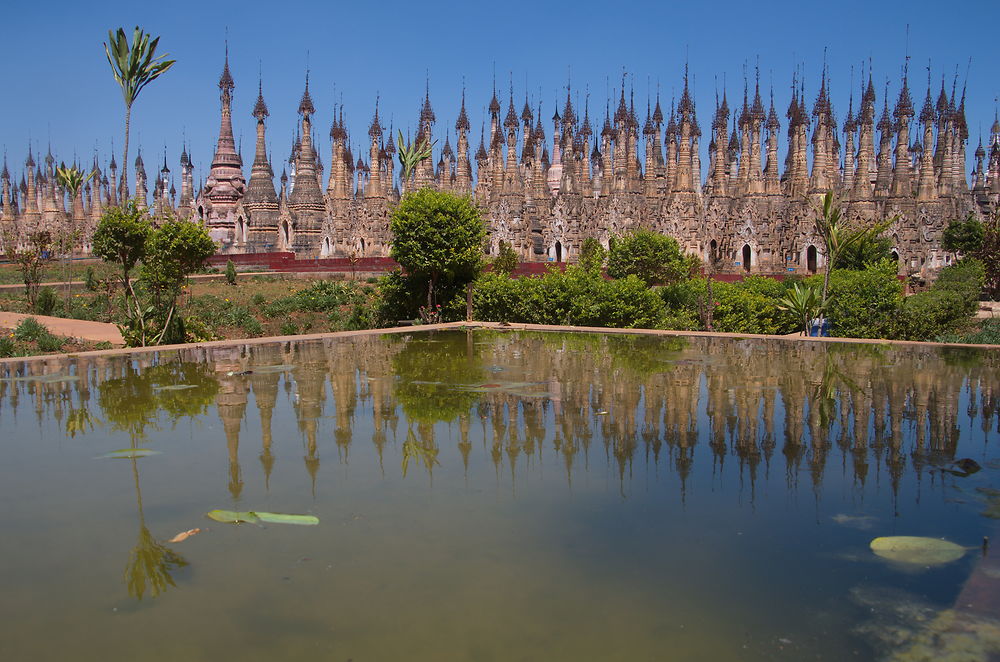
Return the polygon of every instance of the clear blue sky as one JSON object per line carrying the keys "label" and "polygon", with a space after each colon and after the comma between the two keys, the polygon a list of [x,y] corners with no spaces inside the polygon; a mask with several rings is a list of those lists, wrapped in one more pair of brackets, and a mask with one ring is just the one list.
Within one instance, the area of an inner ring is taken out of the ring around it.
{"label": "clear blue sky", "polygon": [[432,104],[437,115],[436,138],[453,129],[464,79],[475,147],[495,71],[505,113],[510,75],[518,111],[527,92],[534,108],[541,99],[549,138],[554,100],[563,103],[568,75],[581,102],[589,84],[591,116],[599,131],[608,87],[619,86],[623,67],[630,77],[642,122],[647,96],[659,84],[665,113],[672,94],[680,94],[685,58],[689,59],[706,151],[716,86],[726,80],[731,108],[741,99],[745,62],[751,74],[758,57],[765,94],[773,78],[776,103],[782,118],[782,152],[790,81],[795,65],[804,66],[809,104],[814,101],[826,46],[837,120],[846,115],[852,64],[858,88],[862,61],[872,58],[881,109],[883,82],[889,76],[891,102],[897,97],[909,22],[910,81],[917,112],[925,95],[928,57],[936,92],[944,72],[949,90],[957,65],[961,84],[971,55],[967,102],[970,161],[981,131],[987,139],[1000,89],[1000,46],[995,35],[1000,21],[1000,2],[985,0],[948,4],[925,2],[664,2],[451,2],[169,2],[16,2],[5,8],[0,60],[5,63],[0,140],[13,171],[19,175],[29,140],[44,154],[50,140],[56,159],[69,161],[75,154],[88,164],[96,148],[103,167],[113,142],[120,161],[124,111],[120,94],[102,49],[109,28],[140,26],[161,38],[160,48],[178,61],[174,68],[143,91],[133,110],[132,146],[141,146],[149,175],[164,155],[176,178],[182,141],[185,136],[201,178],[207,172],[218,131],[219,99],[217,87],[228,29],[231,70],[235,79],[234,126],[248,172],[254,144],[254,107],[259,67],[271,116],[267,132],[277,174],[289,154],[307,62],[310,70],[322,159],[329,166],[329,126],[334,103],[342,97],[353,145],[365,144],[377,92],[381,94],[381,116],[404,130],[415,124],[429,71]]}

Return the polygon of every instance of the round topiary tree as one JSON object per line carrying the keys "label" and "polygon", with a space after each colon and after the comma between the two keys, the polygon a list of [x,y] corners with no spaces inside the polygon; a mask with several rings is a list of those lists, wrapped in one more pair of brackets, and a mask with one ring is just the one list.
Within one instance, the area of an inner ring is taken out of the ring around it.
{"label": "round topiary tree", "polygon": [[399,263],[408,276],[427,282],[427,305],[430,310],[436,303],[436,289],[445,284],[453,286],[466,284],[474,279],[482,269],[486,236],[485,226],[478,210],[469,198],[425,188],[405,195],[393,213],[390,226],[393,236],[390,256]]}

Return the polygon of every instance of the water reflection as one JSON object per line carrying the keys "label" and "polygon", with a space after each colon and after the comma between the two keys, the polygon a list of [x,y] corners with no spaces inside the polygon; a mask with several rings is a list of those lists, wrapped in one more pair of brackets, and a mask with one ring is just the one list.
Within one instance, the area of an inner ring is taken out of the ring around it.
{"label": "water reflection", "polygon": [[[241,434],[249,405],[256,408],[260,431],[258,458],[266,488],[278,466],[274,444],[292,442],[284,429],[276,442],[272,425],[285,397],[304,450],[300,459],[315,492],[324,438],[333,438],[337,464],[349,467],[352,446],[373,443],[383,473],[385,452],[390,448],[404,473],[416,463],[429,474],[440,464],[438,435],[455,435],[465,469],[476,452],[469,435],[481,435],[486,454],[498,473],[514,476],[520,460],[551,450],[561,457],[568,487],[596,449],[612,459],[623,497],[638,465],[666,468],[678,477],[681,497],[687,498],[687,480],[696,461],[707,461],[694,450],[704,443],[716,470],[735,457],[746,493],[752,500],[758,476],[779,461],[791,486],[805,475],[818,491],[833,447],[838,448],[857,484],[886,476],[895,493],[907,468],[918,474],[953,461],[962,425],[979,424],[984,435],[997,425],[996,353],[832,344],[781,343],[747,340],[476,331],[389,337],[363,336],[310,342],[186,349],[162,354],[137,354],[132,357],[28,361],[0,365],[0,419],[29,406],[41,422],[48,415],[64,422],[67,435],[88,435],[103,429],[125,432],[136,446],[149,434],[186,417],[203,422],[213,405],[224,431],[228,461],[227,490],[235,503],[245,487],[240,455]],[[92,412],[91,393],[96,391],[99,413]]]}

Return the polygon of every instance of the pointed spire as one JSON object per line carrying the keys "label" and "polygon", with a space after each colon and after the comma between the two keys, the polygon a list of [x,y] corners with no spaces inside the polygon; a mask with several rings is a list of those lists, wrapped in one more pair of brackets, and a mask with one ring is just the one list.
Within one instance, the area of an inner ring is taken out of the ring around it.
{"label": "pointed spire", "polygon": [[261,122],[270,115],[262,94],[262,81],[259,77],[259,84],[258,97],[251,115]]}
{"label": "pointed spire", "polygon": [[455,124],[455,129],[460,132],[469,130],[470,124],[466,111],[465,96],[465,88],[463,83],[461,106],[459,114]]}
{"label": "pointed spire", "polygon": [[220,90],[221,98],[223,104],[228,106],[231,102],[232,98],[232,93],[235,87],[234,81],[230,72],[228,61],[228,39],[225,40],[225,51],[224,68],[220,77],[218,85]]}
{"label": "pointed spire", "polygon": [[530,126],[534,118],[530,107],[528,98],[526,92],[524,104],[521,113],[521,121],[526,124]]}
{"label": "pointed spire", "polygon": [[305,77],[305,87],[298,109],[298,114],[307,116],[315,113],[315,108],[309,92],[309,77],[310,73],[307,69]]}
{"label": "pointed spire", "polygon": [[508,110],[504,122],[504,127],[510,130],[516,130],[519,123],[517,115],[515,110],[513,98],[513,87],[511,82],[508,106]]}
{"label": "pointed spire", "polygon": [[496,91],[496,77],[494,71],[493,82],[493,92],[491,100],[489,106],[489,111],[492,116],[498,116],[501,108],[500,104],[497,98]]}
{"label": "pointed spire", "polygon": [[382,136],[382,127],[379,120],[379,104],[380,98],[377,94],[374,115],[369,128],[368,134],[371,138],[376,140]]}
{"label": "pointed spire", "polygon": [[655,106],[652,117],[653,122],[658,126],[662,124],[664,119],[661,107],[660,100],[660,95],[658,90],[657,92]]}

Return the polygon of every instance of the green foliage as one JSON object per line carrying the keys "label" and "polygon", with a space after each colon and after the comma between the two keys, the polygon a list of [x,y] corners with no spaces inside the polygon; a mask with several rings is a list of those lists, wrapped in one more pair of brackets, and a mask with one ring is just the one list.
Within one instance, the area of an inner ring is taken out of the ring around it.
{"label": "green foliage", "polygon": [[483,265],[483,250],[486,236],[485,227],[478,210],[469,197],[461,197],[427,188],[406,195],[393,212],[390,226],[393,236],[391,255],[408,275],[428,281],[428,304],[434,304],[438,284],[464,284],[475,278]]}
{"label": "green foliage", "polygon": [[803,333],[808,334],[810,324],[812,319],[817,318],[821,310],[821,293],[816,285],[807,285],[797,282],[784,298],[779,301],[777,306],[779,310],[785,311],[792,315],[801,326]]}
{"label": "green foliage", "polygon": [[498,249],[498,255],[492,264],[492,271],[497,274],[510,275],[517,267],[519,263],[519,259],[516,253],[508,242],[504,241],[500,241]]}
{"label": "green foliage", "polygon": [[1000,207],[988,217],[983,225],[984,231],[982,245],[974,255],[984,263],[985,271],[984,292],[987,298],[993,300],[1000,300]]}
{"label": "green foliage", "polygon": [[892,337],[909,340],[932,340],[939,336],[953,333],[958,327],[968,323],[978,307],[978,298],[981,291],[985,272],[983,263],[973,258],[966,258],[942,270],[930,290],[907,297],[903,303],[893,326]]}
{"label": "green foliage", "polygon": [[988,319],[983,322],[979,330],[962,335],[958,334],[945,334],[935,339],[941,342],[956,343],[979,344],[1000,344],[1000,319]]}
{"label": "green foliage", "polygon": [[7,335],[0,337],[0,358],[9,358],[16,355],[16,347],[13,338]]}
{"label": "green foliage", "polygon": [[39,337],[37,341],[38,349],[42,352],[55,352],[60,351],[65,343],[65,339],[46,332],[45,334]]}
{"label": "green foliage", "polygon": [[486,274],[478,280],[474,289],[474,303],[475,317],[479,320],[623,328],[657,328],[661,325],[664,309],[662,299],[634,275],[608,282],[578,266],[570,266],[564,272],[553,268],[544,277],[512,279],[495,274]]}
{"label": "green foliage", "polygon": [[891,239],[883,234],[884,228],[881,224],[874,227],[853,231],[854,236],[849,238],[837,257],[834,268],[857,270],[862,270],[885,260],[893,260]]}
{"label": "green foliage", "polygon": [[357,303],[361,298],[356,284],[329,280],[322,280],[314,283],[308,287],[295,293],[293,297],[298,310],[326,312],[338,309],[342,306]]}
{"label": "green foliage", "polygon": [[692,279],[661,288],[659,294],[666,307],[669,328],[692,330],[704,328],[704,322],[697,321],[707,319],[706,309],[712,306],[712,327],[715,331],[735,333],[778,334],[788,333],[795,329],[797,320],[792,312],[779,308],[779,304],[788,295],[788,285],[773,279],[759,276],[750,276],[740,282],[730,283],[716,281],[712,283],[712,301],[708,294],[708,280],[704,278]]}
{"label": "green foliage", "polygon": [[279,331],[279,335],[286,336],[297,335],[299,332],[298,326],[291,320],[287,320],[281,324]]}
{"label": "green foliage", "polygon": [[127,200],[121,206],[108,208],[103,215],[93,235],[92,248],[93,254],[107,262],[119,265],[123,284],[127,284],[132,271],[145,255],[147,240],[152,232],[152,226],[144,210],[140,209],[134,200]]}
{"label": "green foliage", "polygon": [[698,257],[685,255],[676,239],[647,230],[638,230],[613,238],[607,260],[607,271],[609,276],[616,279],[634,275],[648,285],[658,284],[665,285],[691,277],[698,265]]}
{"label": "green foliage", "polygon": [[436,142],[430,143],[423,137],[415,143],[411,144],[404,141],[402,132],[398,131],[397,153],[401,166],[401,178],[404,184],[409,181],[413,171],[418,164],[432,155],[433,146]]}
{"label": "green foliage", "polygon": [[982,248],[984,236],[984,226],[971,212],[965,220],[952,219],[944,231],[942,237],[942,245],[945,250],[966,255],[972,255]]}
{"label": "green foliage", "polygon": [[34,305],[34,311],[40,315],[47,316],[52,314],[58,303],[58,298],[55,290],[51,287],[45,286],[39,292]]}
{"label": "green foliage", "polygon": [[30,317],[22,320],[15,328],[13,332],[15,340],[30,342],[36,341],[41,337],[49,334],[48,329],[34,318]]}
{"label": "green foliage", "polygon": [[85,288],[91,292],[96,292],[100,286],[100,282],[96,274],[95,270],[92,266],[88,266],[86,270],[85,279]]}
{"label": "green foliage", "polygon": [[485,376],[483,366],[474,346],[467,344],[466,338],[458,336],[431,343],[415,339],[406,342],[401,350],[392,357],[393,374],[398,377],[393,386],[393,393],[409,420],[427,424],[439,421],[450,421],[461,415],[468,413],[474,403],[479,400],[480,394],[472,390],[460,388],[481,383]]}
{"label": "green foliage", "polygon": [[225,271],[225,279],[227,283],[231,286],[235,286],[236,284],[237,275],[235,265],[231,259],[229,259],[226,264]]}
{"label": "green foliage", "polygon": [[580,252],[579,265],[589,272],[596,273],[600,273],[603,268],[608,255],[607,249],[594,237],[588,237],[582,244]]}
{"label": "green foliage", "polygon": [[[829,291],[825,313],[830,321],[833,333],[840,337],[877,338],[890,337],[894,322],[894,318],[902,304],[902,284],[896,276],[896,263],[885,261],[864,270],[833,270],[829,277]],[[807,279],[806,283],[818,286],[822,277],[816,276]]]}
{"label": "green foliage", "polygon": [[59,185],[68,193],[71,200],[75,199],[81,188],[96,174],[96,170],[89,173],[85,174],[74,166],[67,168],[63,162],[56,168],[56,178]]}

